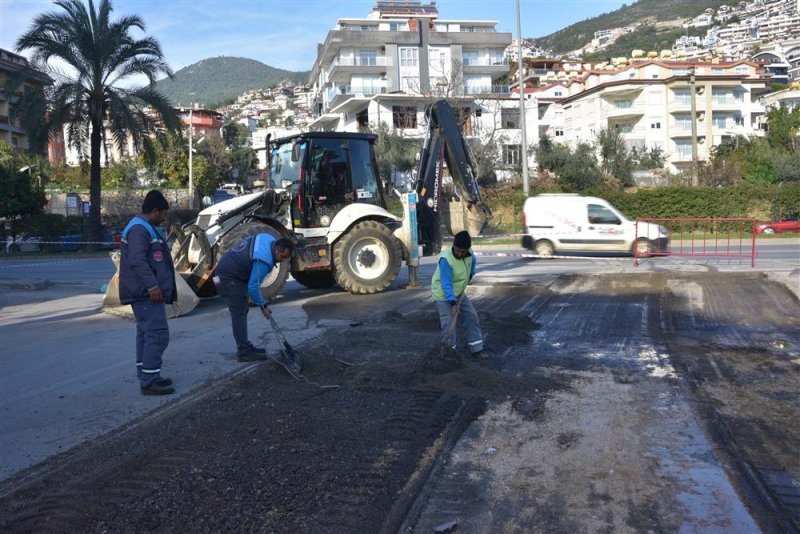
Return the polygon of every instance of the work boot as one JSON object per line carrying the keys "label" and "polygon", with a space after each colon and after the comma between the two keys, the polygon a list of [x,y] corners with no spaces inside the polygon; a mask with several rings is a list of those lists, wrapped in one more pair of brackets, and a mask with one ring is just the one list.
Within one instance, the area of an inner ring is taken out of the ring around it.
{"label": "work boot", "polygon": [[153,382],[153,383],[146,387],[142,386],[140,389],[142,395],[164,395],[173,394],[176,390],[170,385],[160,385],[157,380]]}
{"label": "work boot", "polygon": [[238,352],[238,360],[241,362],[246,362],[265,361],[267,358],[266,351],[263,349],[259,349],[251,345],[249,348]]}
{"label": "work boot", "polygon": [[163,377],[156,379],[155,383],[161,386],[171,386],[173,383],[172,379]]}

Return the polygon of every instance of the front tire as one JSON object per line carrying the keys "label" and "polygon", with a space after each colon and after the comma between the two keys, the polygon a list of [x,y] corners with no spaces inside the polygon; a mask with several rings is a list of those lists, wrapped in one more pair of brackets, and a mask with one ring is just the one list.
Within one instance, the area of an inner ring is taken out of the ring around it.
{"label": "front tire", "polygon": [[336,282],[332,272],[330,271],[292,271],[292,276],[297,282],[306,287],[313,289],[327,288],[333,286]]}
{"label": "front tire", "polygon": [[[232,248],[244,238],[262,233],[266,233],[271,235],[277,239],[283,237],[277,230],[266,224],[254,221],[240,225],[234,228],[224,236],[220,241],[217,256],[217,262],[221,258],[223,254]],[[260,286],[260,292],[263,298],[268,301],[278,295],[286,281],[289,273],[289,261],[284,261],[276,264],[272,271],[265,277]]]}
{"label": "front tire", "polygon": [[774,229],[770,227],[767,227],[763,229],[762,233],[764,234],[771,235],[775,233],[775,231]]}
{"label": "front tire", "polygon": [[650,256],[654,250],[652,242],[648,239],[644,238],[641,238],[636,241],[635,246],[636,250],[635,251],[636,255],[642,257]]}
{"label": "front tire", "polygon": [[389,287],[397,278],[402,263],[402,249],[399,240],[394,237],[386,226],[374,221],[367,220],[358,223],[345,233],[333,248],[333,274],[336,281],[342,288],[354,294],[370,294],[382,291]]}

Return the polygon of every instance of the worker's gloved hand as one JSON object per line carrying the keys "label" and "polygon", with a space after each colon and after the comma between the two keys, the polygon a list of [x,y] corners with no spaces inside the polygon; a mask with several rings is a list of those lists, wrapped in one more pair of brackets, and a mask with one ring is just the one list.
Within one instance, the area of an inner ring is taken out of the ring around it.
{"label": "worker's gloved hand", "polygon": [[456,302],[451,305],[451,313],[454,317],[459,315],[460,311],[460,302]]}
{"label": "worker's gloved hand", "polygon": [[263,305],[262,307],[261,305],[261,311],[264,316],[264,317],[269,318],[271,315],[271,311],[267,305]]}
{"label": "worker's gloved hand", "polygon": [[157,286],[148,290],[150,300],[155,303],[161,303],[163,299],[163,295],[160,287]]}

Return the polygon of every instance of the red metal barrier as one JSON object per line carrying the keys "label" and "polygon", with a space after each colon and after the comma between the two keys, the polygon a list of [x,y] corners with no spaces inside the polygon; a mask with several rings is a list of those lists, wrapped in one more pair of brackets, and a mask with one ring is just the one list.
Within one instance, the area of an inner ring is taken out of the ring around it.
{"label": "red metal barrier", "polygon": [[755,233],[755,220],[743,218],[662,218],[660,219],[643,219],[636,222],[636,243],[640,237],[654,240],[657,236],[640,234],[640,228],[648,232],[650,227],[646,225],[639,226],[639,222],[646,222],[664,226],[668,230],[670,243],[667,251],[640,251],[638,247],[634,247],[634,265],[638,265],[639,256],[702,256],[725,257],[751,257],[751,267],[755,267],[756,250]]}

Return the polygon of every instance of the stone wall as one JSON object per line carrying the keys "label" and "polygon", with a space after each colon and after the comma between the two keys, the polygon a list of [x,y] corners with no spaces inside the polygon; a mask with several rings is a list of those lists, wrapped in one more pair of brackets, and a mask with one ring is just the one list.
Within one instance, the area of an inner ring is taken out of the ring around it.
{"label": "stone wall", "polygon": [[[117,191],[101,191],[101,212],[103,216],[128,216],[140,212],[143,199],[149,190],[144,189]],[[63,215],[82,215],[80,202],[89,202],[89,191],[78,191],[77,195],[79,199],[77,210],[68,207],[67,193],[55,193],[48,196],[48,204],[45,209],[48,213],[55,213]],[[171,209],[189,209],[188,189],[161,189],[162,192],[170,205]]]}

